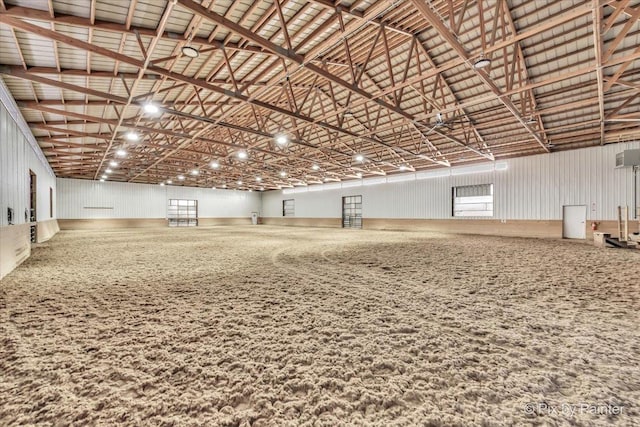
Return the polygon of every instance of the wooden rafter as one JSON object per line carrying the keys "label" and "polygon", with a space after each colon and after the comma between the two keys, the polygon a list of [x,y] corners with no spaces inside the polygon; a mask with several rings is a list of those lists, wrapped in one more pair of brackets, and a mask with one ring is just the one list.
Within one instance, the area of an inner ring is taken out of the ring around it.
{"label": "wooden rafter", "polygon": [[[374,174],[392,173],[409,164],[410,170],[535,153],[552,142],[556,150],[613,142],[634,135],[640,99],[637,38],[640,31],[638,6],[627,0],[593,0],[570,7],[560,2],[523,7],[522,1],[414,0],[353,1],[349,6],[331,0],[230,2],[179,0],[160,12],[149,9],[148,2],[130,1],[122,21],[110,22],[106,0],[89,0],[83,10],[61,13],[56,0],[48,0],[44,11],[0,2],[0,24],[13,39],[6,64],[0,59],[0,71],[21,108],[56,172],[62,176],[96,178],[117,147],[125,143],[128,152],[112,179],[153,183],[195,167],[203,168],[201,178],[187,177],[188,184],[208,185],[260,173],[265,179],[259,186],[274,188],[308,178],[310,182],[355,177],[355,173]],[[24,47],[36,37],[51,40],[51,52],[29,51]],[[144,144],[127,144],[121,139],[128,128],[144,134]],[[482,54],[492,59],[490,71],[473,69],[472,62]],[[146,116],[141,107],[151,99],[161,108],[159,116]],[[199,58],[185,58],[181,48],[188,44],[199,51]],[[285,149],[275,145],[274,136],[284,132],[290,140]],[[206,165],[213,158],[225,164],[224,171],[208,171]],[[246,162],[238,162],[234,155],[240,148],[252,154]],[[355,153],[364,153],[369,161],[359,165],[352,160]],[[276,173],[284,168],[290,173],[284,180]],[[313,163],[322,165],[321,173],[309,169]],[[437,125],[436,116],[445,120],[445,128]],[[179,30],[174,22],[184,22]]]}

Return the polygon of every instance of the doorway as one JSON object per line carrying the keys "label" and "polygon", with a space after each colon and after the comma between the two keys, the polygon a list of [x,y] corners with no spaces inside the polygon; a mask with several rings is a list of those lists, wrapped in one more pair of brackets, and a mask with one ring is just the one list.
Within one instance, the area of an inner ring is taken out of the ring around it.
{"label": "doorway", "polygon": [[346,196],[342,198],[343,203],[342,214],[342,224],[343,228],[351,228],[362,229],[362,198],[361,194],[356,196]]}
{"label": "doorway", "polygon": [[37,217],[37,177],[35,173],[31,170],[29,171],[30,175],[30,199],[28,214],[28,218],[25,218],[30,225],[30,239],[31,243],[37,243],[37,227],[36,223]]}
{"label": "doorway", "polygon": [[198,200],[169,199],[168,213],[167,217],[169,227],[194,227],[198,225]]}
{"label": "doorway", "polygon": [[563,206],[563,238],[572,239],[586,239],[586,225],[587,205],[571,205],[569,206]]}

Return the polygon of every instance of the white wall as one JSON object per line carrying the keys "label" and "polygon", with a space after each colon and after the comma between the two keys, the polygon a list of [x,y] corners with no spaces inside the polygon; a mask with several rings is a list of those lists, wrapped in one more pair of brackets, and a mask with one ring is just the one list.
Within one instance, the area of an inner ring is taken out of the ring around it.
{"label": "white wall", "polygon": [[[30,217],[24,217],[30,206],[30,169],[37,177],[36,220],[38,224],[37,242],[46,241],[58,231],[55,215],[50,216],[50,187],[53,191],[53,202],[55,207],[56,187],[55,176],[6,87],[0,77],[0,280],[31,255],[30,228],[28,224]],[[8,220],[8,208],[12,208],[14,213],[12,226]]]}
{"label": "white wall", "polygon": [[[0,227],[8,226],[7,213],[7,208],[14,208],[14,224],[25,224],[25,209],[29,209],[30,201],[30,170],[37,174],[37,221],[43,221],[55,218],[55,208],[56,186],[55,175],[48,164],[15,104],[0,78]],[[54,216],[50,217],[50,209],[49,188],[53,189]]]}
{"label": "white wall", "polygon": [[[295,216],[306,218],[341,218],[341,196],[363,195],[363,218],[451,219],[452,204],[451,190],[453,186],[494,183],[494,219],[561,220],[563,205],[588,205],[589,219],[612,220],[617,218],[617,205],[633,205],[633,176],[631,168],[615,169],[615,154],[626,149],[640,148],[640,142],[632,142],[504,160],[496,163],[506,165],[506,170],[496,170],[480,173],[464,173],[483,168],[494,169],[491,163],[437,170],[432,172],[404,174],[409,181],[366,185],[368,179],[266,192],[263,196],[263,217],[282,217],[282,199],[295,199]],[[448,176],[419,179],[424,175],[437,175],[444,173]],[[385,179],[392,182],[396,175],[390,175]]]}
{"label": "white wall", "polygon": [[58,219],[153,218],[166,218],[169,199],[185,199],[198,200],[198,214],[200,218],[249,218],[252,212],[259,212],[261,205],[261,193],[254,192],[171,186],[96,181],[58,178]]}

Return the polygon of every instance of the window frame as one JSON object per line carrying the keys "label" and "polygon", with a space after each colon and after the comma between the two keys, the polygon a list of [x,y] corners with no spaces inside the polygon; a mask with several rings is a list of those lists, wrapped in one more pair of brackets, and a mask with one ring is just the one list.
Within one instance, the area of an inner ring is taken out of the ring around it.
{"label": "window frame", "polygon": [[[495,196],[493,183],[485,183],[483,184],[464,185],[458,186],[452,186],[451,199],[451,216],[454,218],[495,218]],[[459,190],[472,188],[473,187],[488,187],[488,194],[484,194],[471,196],[458,196]],[[467,205],[467,209],[460,209],[461,205]],[[467,199],[465,202],[459,199]],[[482,205],[484,205],[484,209],[481,209]]]}

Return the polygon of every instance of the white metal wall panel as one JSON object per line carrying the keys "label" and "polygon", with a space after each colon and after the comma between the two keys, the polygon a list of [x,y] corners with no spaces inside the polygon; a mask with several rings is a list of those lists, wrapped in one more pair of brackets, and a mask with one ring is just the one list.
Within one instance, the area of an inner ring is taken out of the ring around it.
{"label": "white metal wall panel", "polygon": [[283,199],[292,198],[296,200],[296,217],[336,218],[341,216],[341,197],[361,194],[363,198],[363,218],[390,218],[445,219],[452,218],[451,187],[458,186],[494,183],[494,219],[561,220],[563,205],[588,205],[588,219],[612,220],[616,218],[616,206],[633,204],[632,168],[615,169],[615,154],[626,149],[640,148],[640,142],[630,142],[576,150],[504,160],[508,169],[476,173],[465,173],[474,167],[455,167],[443,177],[420,179],[420,173],[413,174],[409,181],[384,183],[372,185],[349,185],[342,188],[327,190],[310,187],[304,192],[294,190],[270,191],[263,194],[263,216],[268,217],[278,217],[282,215],[281,208]]}
{"label": "white metal wall panel", "polygon": [[23,130],[8,111],[2,102],[0,105],[0,226],[8,226],[7,215],[7,208],[11,207],[14,211],[14,224],[22,224],[26,222],[24,213],[29,206],[29,169],[37,175],[37,221],[42,221],[50,219],[49,212],[49,187],[53,188],[54,194],[54,207],[56,186],[55,178],[48,166],[42,163],[41,153],[36,153],[29,141],[30,135],[24,135]]}
{"label": "white metal wall panel", "polygon": [[58,218],[65,219],[141,218],[166,218],[169,199],[183,199],[198,200],[199,218],[213,218],[250,217],[251,212],[260,212],[261,198],[260,193],[228,190],[217,190],[198,188],[110,182],[58,178]]}

